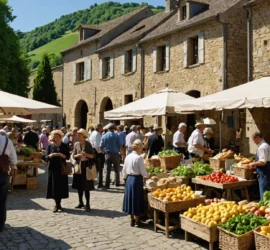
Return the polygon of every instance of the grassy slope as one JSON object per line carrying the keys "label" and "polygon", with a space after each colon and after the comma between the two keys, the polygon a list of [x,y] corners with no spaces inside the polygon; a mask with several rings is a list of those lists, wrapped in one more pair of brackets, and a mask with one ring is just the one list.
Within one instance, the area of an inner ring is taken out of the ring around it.
{"label": "grassy slope", "polygon": [[35,50],[28,53],[30,57],[32,62],[35,61],[41,61],[42,55],[46,52],[50,54],[54,54],[53,53],[56,55],[60,53],[63,50],[69,47],[74,44],[78,41],[78,33],[76,32],[72,32],[74,33],[69,33],[64,36],[53,41]]}

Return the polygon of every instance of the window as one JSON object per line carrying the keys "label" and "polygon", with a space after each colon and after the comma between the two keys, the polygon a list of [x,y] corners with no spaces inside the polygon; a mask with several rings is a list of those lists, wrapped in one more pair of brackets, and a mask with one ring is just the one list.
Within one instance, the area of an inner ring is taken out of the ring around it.
{"label": "window", "polygon": [[182,16],[181,20],[185,20],[187,17],[187,9],[186,5],[182,7],[181,12],[181,18]]}
{"label": "window", "polygon": [[198,36],[191,38],[189,38],[189,53],[188,51],[189,57],[189,65],[194,65],[199,63],[198,46]]}
{"label": "window", "polygon": [[109,78],[110,76],[110,57],[107,57],[103,59],[103,68],[104,66],[103,70],[104,74],[103,75],[104,78]]}
{"label": "window", "polygon": [[157,71],[166,71],[166,46],[159,46],[157,49]]}
{"label": "window", "polygon": [[85,67],[84,62],[80,62],[82,63],[78,63],[77,66],[77,73],[78,71],[77,80],[79,81],[83,81],[85,76],[84,75],[84,65]]}
{"label": "window", "polygon": [[125,69],[125,73],[132,72],[133,66],[133,54],[132,50],[129,50],[125,52],[125,56],[126,58],[125,63],[126,61]]}
{"label": "window", "polygon": [[123,104],[127,104],[133,102],[133,95],[125,95],[125,103]]}

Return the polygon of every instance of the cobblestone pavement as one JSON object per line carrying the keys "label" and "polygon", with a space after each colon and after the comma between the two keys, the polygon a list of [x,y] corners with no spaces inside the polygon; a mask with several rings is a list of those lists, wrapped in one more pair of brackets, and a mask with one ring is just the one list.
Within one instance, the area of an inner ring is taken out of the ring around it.
{"label": "cobblestone pavement", "polygon": [[20,250],[29,249],[75,249],[79,250],[86,249],[113,249],[117,250],[154,249],[206,249],[207,243],[198,239],[193,239],[191,243],[184,240],[184,233],[180,230],[167,239],[163,232],[154,233],[153,228],[153,223],[145,224],[143,228],[131,228],[129,224],[129,218],[121,212],[124,188],[120,187],[116,189],[113,188],[108,191],[95,191],[91,192],[91,212],[87,213],[82,210],[75,210],[74,208],[78,202],[76,192],[70,188],[70,198],[63,200],[62,205],[66,210],[62,213],[53,214],[52,210],[54,205],[52,200],[46,200],[45,197],[47,173],[45,167],[41,167],[39,175],[39,186],[37,190],[16,189],[8,196],[8,215],[6,229],[3,233],[0,233],[0,249],[16,249]]}

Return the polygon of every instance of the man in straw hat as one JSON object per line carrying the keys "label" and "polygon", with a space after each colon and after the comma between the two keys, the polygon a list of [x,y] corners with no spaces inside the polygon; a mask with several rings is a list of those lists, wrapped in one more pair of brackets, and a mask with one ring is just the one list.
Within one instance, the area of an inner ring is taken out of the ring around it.
{"label": "man in straw hat", "polygon": [[149,153],[148,158],[150,158],[154,155],[158,155],[159,152],[162,151],[162,150],[164,146],[164,142],[161,136],[163,129],[160,127],[156,125],[155,124],[153,128],[154,132],[154,133],[148,137],[148,141],[147,145],[148,151]]}
{"label": "man in straw hat", "polygon": [[193,131],[189,139],[188,140],[188,150],[190,158],[201,158],[205,152],[209,154],[213,153],[212,152],[212,150],[205,147],[205,142],[203,136],[203,132],[206,126],[203,121],[202,119],[195,124],[196,129]]}
{"label": "man in straw hat", "polygon": [[115,174],[115,186],[119,186],[120,184],[120,175],[119,171],[120,167],[120,155],[119,153],[121,149],[121,142],[119,136],[114,132],[115,130],[115,124],[111,123],[106,127],[108,128],[108,132],[102,136],[101,142],[100,145],[102,152],[105,152],[106,175],[106,179],[105,186],[108,190],[110,187],[110,176],[112,167],[114,168]]}

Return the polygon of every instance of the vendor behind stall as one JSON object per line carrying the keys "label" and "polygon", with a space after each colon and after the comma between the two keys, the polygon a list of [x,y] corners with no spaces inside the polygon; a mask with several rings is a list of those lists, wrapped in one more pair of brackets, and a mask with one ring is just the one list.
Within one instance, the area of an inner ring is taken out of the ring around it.
{"label": "vendor behind stall", "polygon": [[252,168],[256,167],[256,171],[258,176],[259,187],[260,193],[260,197],[261,201],[263,199],[263,195],[265,191],[270,191],[270,146],[264,139],[262,133],[258,132],[255,132],[252,136],[254,143],[259,146],[258,147],[256,154],[255,162],[246,165],[247,168]]}

